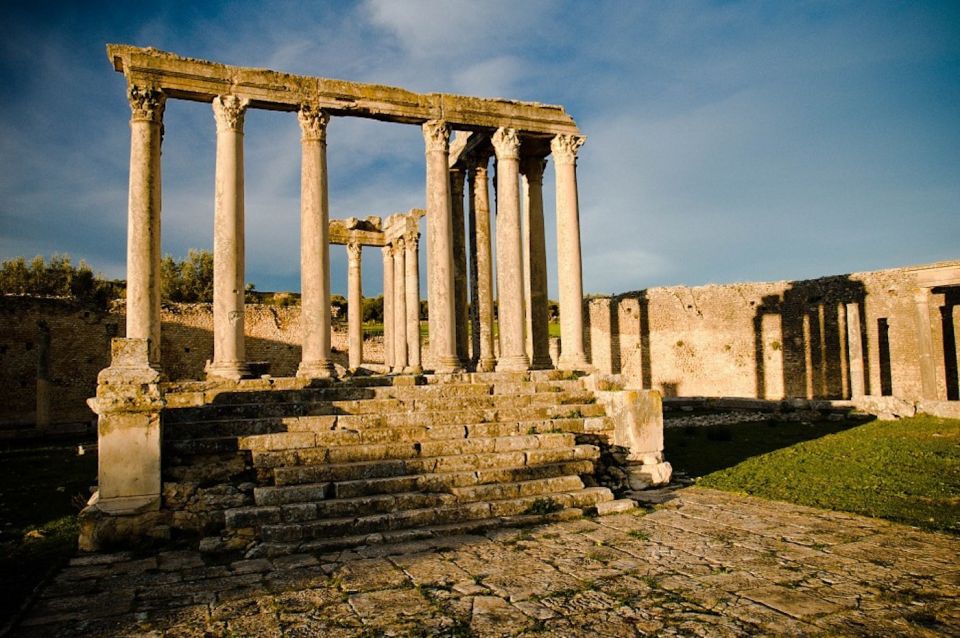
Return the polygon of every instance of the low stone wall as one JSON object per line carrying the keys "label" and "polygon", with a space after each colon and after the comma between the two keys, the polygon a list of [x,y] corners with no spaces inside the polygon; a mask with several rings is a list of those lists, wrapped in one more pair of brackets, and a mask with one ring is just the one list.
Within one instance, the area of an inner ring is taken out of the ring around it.
{"label": "low stone wall", "polygon": [[[51,426],[67,423],[92,422],[95,417],[85,402],[96,393],[97,374],[109,365],[110,338],[125,336],[125,316],[122,302],[108,311],[86,308],[70,300],[0,296],[0,426],[7,428],[47,423]],[[162,313],[162,356],[164,372],[169,379],[202,379],[206,361],[212,357],[213,339],[212,307],[208,304],[172,304],[164,306]],[[300,360],[300,308],[252,304],[246,307],[245,323],[247,360],[269,362],[272,376],[294,375]],[[332,343],[334,360],[345,367],[348,344],[345,325],[335,324]],[[368,337],[364,342],[364,362],[383,364],[383,337]]]}
{"label": "low stone wall", "polygon": [[[602,373],[622,373],[634,387],[660,389],[665,396],[730,396],[764,398],[850,398],[858,376],[865,395],[894,396],[913,401],[923,398],[918,334],[917,273],[955,269],[960,261],[928,266],[860,273],[802,281],[656,288],[591,300],[584,306],[589,356]],[[931,329],[938,399],[957,398],[957,358],[955,332],[959,287],[932,287],[927,311]],[[848,324],[859,320],[862,358],[852,357]]]}

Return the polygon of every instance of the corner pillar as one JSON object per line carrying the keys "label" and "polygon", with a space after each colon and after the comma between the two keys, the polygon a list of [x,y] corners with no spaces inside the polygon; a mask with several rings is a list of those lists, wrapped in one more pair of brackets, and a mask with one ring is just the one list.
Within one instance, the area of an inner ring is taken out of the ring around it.
{"label": "corner pillar", "polygon": [[865,396],[865,384],[861,330],[860,308],[858,303],[848,303],[846,309],[847,349],[849,360],[848,364],[850,397],[855,399]]}
{"label": "corner pillar", "polygon": [[551,142],[551,150],[554,158],[556,177],[556,212],[559,296],[561,331],[561,351],[558,368],[567,369],[584,369],[587,365],[584,349],[583,326],[583,291],[578,199],[576,172],[576,155],[586,138],[573,135],[556,135]]}
{"label": "corner pillar", "polygon": [[920,368],[922,395],[924,399],[938,399],[938,390],[933,351],[932,328],[930,317],[929,305],[930,289],[922,288],[915,294],[916,314],[918,361]]}
{"label": "corner pillar", "polygon": [[302,357],[296,376],[311,378],[333,377],[335,373],[331,355],[330,277],[329,268],[329,223],[325,134],[330,115],[319,109],[305,104],[297,114],[301,130],[301,327],[303,332]]}

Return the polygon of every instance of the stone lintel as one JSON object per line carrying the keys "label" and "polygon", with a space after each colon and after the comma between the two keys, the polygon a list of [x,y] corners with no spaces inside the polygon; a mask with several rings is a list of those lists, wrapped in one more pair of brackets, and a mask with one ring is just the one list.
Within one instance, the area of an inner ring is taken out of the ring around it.
{"label": "stone lintel", "polygon": [[156,49],[117,44],[107,44],[107,54],[115,69],[125,75],[130,83],[147,85],[161,89],[170,97],[198,101],[211,101],[216,95],[233,94],[249,99],[251,108],[296,112],[303,103],[313,104],[335,115],[347,115],[416,124],[435,119],[446,120],[453,128],[474,129],[506,127],[552,134],[578,134],[577,125],[561,106],[497,99],[470,97],[439,93],[421,94],[394,87],[289,74],[269,70],[234,66],[185,57]]}

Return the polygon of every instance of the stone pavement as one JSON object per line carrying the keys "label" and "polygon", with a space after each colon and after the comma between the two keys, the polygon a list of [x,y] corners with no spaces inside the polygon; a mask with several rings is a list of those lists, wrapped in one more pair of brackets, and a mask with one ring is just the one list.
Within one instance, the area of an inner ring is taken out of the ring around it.
{"label": "stone pavement", "polygon": [[580,518],[523,529],[500,529],[478,535],[368,547],[340,553],[246,560],[220,565],[206,564],[196,552],[167,552],[143,558],[128,554],[94,555],[76,559],[49,585],[13,635],[22,636],[434,636],[743,636],[915,636],[960,635],[960,539],[883,521],[689,487],[651,513],[638,511],[594,519]]}

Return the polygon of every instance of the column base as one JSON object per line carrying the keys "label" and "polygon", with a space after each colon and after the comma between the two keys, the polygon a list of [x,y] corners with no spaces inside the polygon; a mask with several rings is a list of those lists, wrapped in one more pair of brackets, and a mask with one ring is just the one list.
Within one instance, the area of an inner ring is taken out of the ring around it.
{"label": "column base", "polygon": [[530,367],[529,360],[525,354],[522,355],[501,356],[495,367],[496,372],[504,371],[513,372],[527,371]]}
{"label": "column base", "polygon": [[530,368],[532,370],[544,370],[553,369],[553,362],[547,353],[540,356],[535,355],[531,363]]}
{"label": "column base", "polygon": [[454,355],[439,356],[435,366],[435,373],[443,374],[464,372],[462,371],[464,370],[458,357]]}
{"label": "column base", "polygon": [[249,377],[251,373],[248,364],[242,361],[232,361],[218,362],[214,361],[207,364],[205,371],[208,378],[213,377],[237,381],[243,378]]}
{"label": "column base", "polygon": [[476,369],[479,372],[494,372],[496,364],[496,359],[492,357],[487,358],[481,358],[477,364]]}
{"label": "column base", "polygon": [[403,369],[403,374],[414,375],[418,375],[422,374],[423,370],[421,366],[409,366]]}
{"label": "column base", "polygon": [[332,378],[336,377],[336,369],[331,361],[302,361],[298,367],[296,377],[315,379],[313,378]]}
{"label": "column base", "polygon": [[558,363],[558,368],[564,370],[581,370],[585,371],[590,369],[590,366],[583,353],[579,353],[568,355],[561,353]]}

